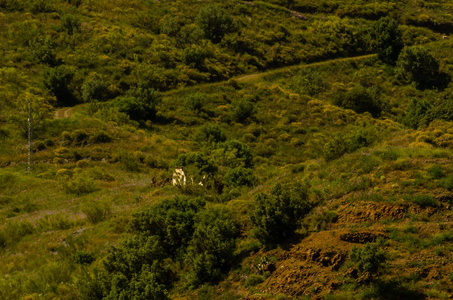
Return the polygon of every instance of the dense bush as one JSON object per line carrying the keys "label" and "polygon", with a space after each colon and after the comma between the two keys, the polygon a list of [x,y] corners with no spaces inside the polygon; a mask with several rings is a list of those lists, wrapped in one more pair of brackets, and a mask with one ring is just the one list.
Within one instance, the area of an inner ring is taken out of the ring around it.
{"label": "dense bush", "polygon": [[217,124],[211,124],[200,127],[199,129],[195,135],[195,139],[199,142],[203,143],[214,144],[220,143],[226,141],[226,136],[222,128]]}
{"label": "dense bush", "polygon": [[74,74],[73,69],[65,65],[60,65],[60,66],[53,68],[46,69],[43,74],[44,82],[45,87],[52,93],[54,94],[60,106],[69,106],[74,105],[77,101],[70,87]]}
{"label": "dense bush", "polygon": [[196,223],[193,237],[187,250],[188,253],[186,261],[190,268],[188,275],[190,283],[196,286],[206,282],[216,283],[221,277],[222,272],[226,271],[231,265],[233,261],[236,242],[239,232],[239,227],[237,222],[233,217],[229,209],[222,207],[213,207],[199,213],[196,218]]}
{"label": "dense bush", "polygon": [[193,94],[191,94],[187,96],[186,101],[186,105],[189,109],[193,111],[198,112],[202,109],[204,104],[205,104],[207,98],[205,94],[197,93]]}
{"label": "dense bush", "polygon": [[215,43],[220,42],[225,35],[236,30],[236,25],[233,19],[226,10],[218,6],[213,5],[209,5],[202,8],[199,12],[196,18],[196,21],[199,27],[203,30],[206,37],[211,40]]}
{"label": "dense bush", "polygon": [[228,170],[224,177],[224,181],[226,185],[230,187],[251,186],[254,184],[255,178],[251,170],[243,167],[239,167],[232,169]]}
{"label": "dense bush", "polygon": [[35,57],[39,62],[47,64],[50,66],[54,66],[57,64],[56,53],[56,49],[55,51],[56,46],[51,36],[36,36],[30,43],[30,48]]}
{"label": "dense bush", "polygon": [[73,35],[75,32],[79,31],[81,26],[81,22],[79,18],[71,14],[70,14],[63,16],[61,19],[61,25],[62,29],[68,33],[69,35]]}
{"label": "dense bush", "polygon": [[362,247],[353,247],[350,252],[349,257],[351,261],[357,264],[359,271],[364,272],[371,274],[375,274],[379,271],[386,260],[386,256],[384,251],[380,249],[379,245],[376,243],[368,243]]}
{"label": "dense bush", "polygon": [[426,89],[436,87],[443,83],[441,79],[441,75],[439,71],[439,63],[431,54],[428,49],[421,47],[405,47],[398,58],[397,65],[397,71],[399,77],[410,82],[414,82],[417,88],[422,89]]}
{"label": "dense bush", "polygon": [[277,184],[272,189],[270,194],[259,194],[255,199],[255,208],[250,214],[251,220],[255,228],[255,233],[258,239],[264,243],[272,245],[280,242],[292,236],[298,227],[300,221],[310,210],[312,206],[308,199],[307,187],[300,184],[292,185],[285,185]]}
{"label": "dense bush", "polygon": [[222,165],[223,165],[235,168],[235,167],[239,167],[252,168],[252,156],[250,148],[245,144],[236,140],[230,140],[218,147],[223,150],[221,161]]}
{"label": "dense bush", "polygon": [[394,65],[398,59],[400,53],[404,46],[402,39],[402,32],[398,29],[398,25],[395,20],[394,20],[389,17],[384,17],[375,23],[372,34],[375,39],[376,44],[375,47],[378,53],[379,59],[388,64]]}
{"label": "dense bush", "polygon": [[432,106],[430,103],[425,100],[412,99],[412,100],[409,106],[401,120],[401,123],[411,128],[415,129],[427,122],[426,117]]}
{"label": "dense bush", "polygon": [[107,87],[107,84],[103,82],[99,76],[95,74],[92,78],[88,79],[83,83],[82,88],[82,98],[84,102],[89,102],[94,101],[96,100],[101,101],[105,100],[105,96]]}
{"label": "dense bush", "polygon": [[164,250],[170,255],[176,255],[182,251],[184,251],[192,237],[194,229],[195,218],[196,214],[204,208],[205,202],[200,199],[190,199],[183,197],[177,197],[172,200],[164,200],[144,211],[135,213],[129,225],[130,228],[133,233],[146,236],[157,236]]}
{"label": "dense bush", "polygon": [[249,100],[248,99],[240,98],[241,99],[234,100],[231,105],[231,113],[234,121],[241,123],[246,123],[249,119],[253,117],[256,111],[255,104]]}
{"label": "dense bush", "polygon": [[356,85],[351,89],[346,91],[342,91],[338,93],[334,98],[334,104],[340,106],[344,108],[351,109],[358,113],[362,113],[367,112],[371,113],[375,117],[379,117],[382,111],[382,102],[380,99],[379,91],[376,87],[370,88],[366,88],[360,85]]}
{"label": "dense bush", "polygon": [[119,108],[117,109],[122,112],[127,114],[132,120],[139,121],[153,120],[155,118],[157,110],[157,106],[160,102],[160,93],[153,89],[149,87],[147,83],[141,82],[137,86],[130,89],[125,96],[118,97],[110,102],[110,106]]}

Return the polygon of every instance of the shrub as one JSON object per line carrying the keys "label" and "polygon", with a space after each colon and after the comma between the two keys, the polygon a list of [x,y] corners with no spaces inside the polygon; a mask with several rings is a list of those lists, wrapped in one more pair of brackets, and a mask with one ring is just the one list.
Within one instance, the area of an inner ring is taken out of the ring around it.
{"label": "shrub", "polygon": [[64,176],[59,178],[59,182],[62,187],[65,191],[67,193],[79,195],[91,193],[98,190],[98,188],[96,184],[92,178],[88,177],[83,174],[78,174],[70,178]]}
{"label": "shrub", "polygon": [[349,90],[344,92],[338,92],[334,98],[333,104],[347,109],[351,109],[358,113],[362,113],[367,112],[371,113],[375,117],[379,117],[382,111],[382,102],[379,97],[379,91],[375,88],[366,88],[360,85],[356,85],[356,86]]}
{"label": "shrub", "polygon": [[72,35],[76,32],[80,30],[81,22],[79,18],[71,14],[67,14],[69,15],[64,15],[61,19],[61,28],[65,31],[70,35]]}
{"label": "shrub", "polygon": [[234,167],[243,167],[248,168],[252,167],[252,160],[253,158],[249,147],[245,144],[236,140],[229,140],[219,147],[223,148],[222,159],[222,164],[226,166]]}
{"label": "shrub", "polygon": [[90,252],[79,251],[74,255],[73,259],[75,263],[82,265],[88,265],[92,264],[95,260],[95,258],[94,254]]}
{"label": "shrub", "polygon": [[239,167],[232,169],[228,170],[224,177],[224,181],[227,186],[232,187],[248,186],[252,186],[255,180],[255,178],[251,170],[243,167]]}
{"label": "shrub", "polygon": [[165,200],[141,212],[134,213],[131,221],[129,227],[133,233],[146,236],[154,236],[158,237],[162,247],[168,254],[172,256],[185,249],[192,237],[194,229],[195,218],[196,214],[204,208],[205,202],[200,199],[190,199],[183,197],[176,197],[172,200]]}
{"label": "shrub", "polygon": [[437,203],[431,196],[421,194],[423,195],[406,196],[403,198],[407,201],[410,201],[418,205],[423,208],[428,207],[436,207],[438,206]]}
{"label": "shrub", "polygon": [[216,43],[220,42],[225,35],[236,30],[236,27],[233,19],[226,10],[220,7],[212,5],[209,5],[202,8],[199,12],[196,18],[196,21],[199,27],[203,30],[206,37]]}
{"label": "shrub", "polygon": [[126,113],[132,120],[139,121],[154,120],[157,110],[157,106],[160,101],[160,93],[153,89],[147,86],[147,84],[141,81],[141,83],[127,92],[126,96],[122,97],[118,97],[111,102],[110,106],[119,108],[117,109],[122,112]]}
{"label": "shrub", "polygon": [[394,65],[398,59],[400,53],[404,46],[402,38],[402,33],[400,29],[399,31],[398,25],[395,20],[388,17],[384,17],[375,23],[373,28],[372,35],[375,40],[375,47],[378,53],[378,58],[387,64]]}
{"label": "shrub", "polygon": [[82,98],[84,102],[101,101],[105,99],[107,88],[107,84],[101,80],[101,79],[98,75],[94,75],[92,78],[88,79],[83,83],[82,88]]}
{"label": "shrub", "polygon": [[50,66],[55,66],[57,63],[56,57],[55,44],[53,41],[51,36],[36,36],[30,43],[30,48],[35,57],[39,62],[47,64]]}
{"label": "shrub", "polygon": [[216,283],[220,278],[222,273],[230,267],[234,257],[233,255],[239,231],[239,227],[237,222],[233,217],[229,209],[222,207],[214,207],[209,209],[202,211],[197,215],[194,233],[191,241],[187,250],[188,253],[186,261],[190,267],[188,276],[191,283],[196,286],[206,282]]}
{"label": "shrub", "polygon": [[438,179],[443,178],[445,176],[444,172],[439,164],[434,164],[428,171],[428,172],[431,177],[431,178]]}
{"label": "shrub", "polygon": [[186,105],[189,109],[193,111],[198,112],[202,109],[203,106],[206,101],[206,94],[196,93],[194,94],[190,94],[186,99]]}
{"label": "shrub", "polygon": [[69,229],[73,225],[72,221],[68,219],[68,217],[62,214],[57,214],[55,215],[47,215],[40,219],[36,222],[36,226],[40,231],[63,230]]}
{"label": "shrub", "polygon": [[44,71],[43,77],[45,86],[49,91],[55,95],[57,101],[60,106],[69,106],[74,105],[77,101],[72,92],[70,87],[74,74],[73,70],[69,67],[65,65],[61,65],[54,68],[50,68]]}
{"label": "shrub", "polygon": [[105,220],[110,216],[112,210],[111,205],[111,203],[107,201],[90,201],[92,202],[87,202],[82,204],[80,208],[82,212],[86,215],[87,219],[93,224],[95,224]]}
{"label": "shrub", "polygon": [[401,120],[401,123],[411,128],[415,129],[424,124],[427,123],[426,117],[430,110],[431,110],[432,106],[428,101],[422,100],[412,99],[412,100],[409,106]]}
{"label": "shrub", "polygon": [[233,118],[236,122],[244,123],[249,119],[253,117],[256,111],[256,109],[254,103],[249,100],[241,98],[241,99],[234,100],[231,105],[231,114]]}
{"label": "shrub", "polygon": [[378,243],[368,243],[362,247],[353,247],[349,253],[349,257],[352,262],[356,263],[358,268],[360,272],[365,272],[369,274],[376,274],[381,269],[387,258],[384,251],[380,249]]}
{"label": "shrub", "polygon": [[112,137],[105,131],[104,130],[100,130],[91,134],[89,138],[89,143],[91,144],[95,144],[108,143],[112,141]]}
{"label": "shrub", "polygon": [[257,285],[263,282],[264,281],[264,277],[259,275],[249,275],[246,280],[244,285],[246,286],[244,287],[252,287]]}
{"label": "shrub", "polygon": [[441,75],[439,71],[439,63],[430,53],[427,48],[419,47],[405,47],[398,58],[397,65],[397,73],[399,77],[410,82],[414,82],[418,89],[426,89],[435,87],[442,83],[441,80]]}
{"label": "shrub", "polygon": [[203,126],[199,129],[195,135],[195,140],[199,142],[205,142],[209,144],[215,144],[223,142],[227,141],[226,140],[226,136],[222,128],[217,124],[209,124],[204,126]]}
{"label": "shrub", "polygon": [[300,220],[310,211],[312,206],[308,200],[307,188],[300,184],[294,186],[277,184],[272,189],[270,194],[259,194],[255,199],[255,207],[250,214],[251,220],[255,228],[255,233],[258,239],[265,244],[272,245],[282,241],[292,236],[297,228]]}

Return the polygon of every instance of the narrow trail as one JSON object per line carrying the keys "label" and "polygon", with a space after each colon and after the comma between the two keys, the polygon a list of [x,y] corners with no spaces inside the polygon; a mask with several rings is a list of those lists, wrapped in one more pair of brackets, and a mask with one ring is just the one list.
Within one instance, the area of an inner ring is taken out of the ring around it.
{"label": "narrow trail", "polygon": [[59,109],[55,111],[54,116],[55,119],[66,118],[70,118],[73,114],[74,108],[72,107],[66,107]]}
{"label": "narrow trail", "polygon": [[[244,75],[240,75],[227,80],[217,82],[200,84],[195,85],[167,91],[162,93],[163,95],[167,96],[175,93],[179,93],[193,90],[201,88],[212,87],[218,86],[226,84],[230,80],[235,80],[233,81],[244,83],[263,78],[266,76],[292,71],[308,68],[344,62],[362,60],[374,57],[377,54],[371,54],[359,56],[333,59],[314,63],[294,65],[275,69],[267,71],[252,74]],[[57,119],[64,118],[69,118],[73,115],[74,107],[65,107],[59,109],[55,111],[54,117]]]}

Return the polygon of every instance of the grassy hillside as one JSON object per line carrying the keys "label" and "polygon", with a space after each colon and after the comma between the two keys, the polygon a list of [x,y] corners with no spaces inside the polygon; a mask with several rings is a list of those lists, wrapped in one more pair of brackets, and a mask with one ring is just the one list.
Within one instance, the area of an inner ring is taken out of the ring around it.
{"label": "grassy hillside", "polygon": [[[453,289],[451,204],[453,183],[453,98],[451,78],[453,71],[452,39],[444,38],[453,32],[453,6],[447,1],[352,2],[348,1],[251,1],[238,2],[82,0],[48,1],[0,0],[0,260],[0,299],[353,299],[450,298]],[[378,25],[386,15],[395,20],[404,47],[397,61],[383,63]],[[28,103],[33,109],[33,167],[27,172]],[[174,167],[183,167],[187,176],[185,185],[171,185]]]}

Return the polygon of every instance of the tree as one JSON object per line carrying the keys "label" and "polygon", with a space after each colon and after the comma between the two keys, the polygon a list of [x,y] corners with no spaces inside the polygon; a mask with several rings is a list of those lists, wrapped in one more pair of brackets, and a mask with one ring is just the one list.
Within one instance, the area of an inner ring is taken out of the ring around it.
{"label": "tree", "polygon": [[442,75],[439,71],[439,63],[430,53],[428,49],[421,47],[405,47],[398,58],[397,65],[397,73],[399,77],[410,82],[414,82],[418,89],[423,89],[432,88],[444,82],[441,79]]}
{"label": "tree", "polygon": [[44,76],[44,85],[48,90],[54,94],[56,98],[59,105],[64,106],[69,106],[74,105],[77,101],[70,88],[70,85],[74,76],[74,70],[70,67],[65,65],[61,65],[54,68],[50,68],[44,71],[43,78]]}
{"label": "tree", "polygon": [[292,236],[297,228],[300,220],[310,211],[311,205],[308,200],[308,195],[306,186],[299,184],[294,186],[277,184],[272,189],[270,194],[259,194],[255,199],[255,207],[250,216],[252,222],[255,227],[255,233],[258,239],[262,242],[269,245],[273,245],[286,239]]}
{"label": "tree", "polygon": [[367,112],[371,113],[375,117],[379,117],[382,111],[382,103],[379,97],[379,91],[376,87],[370,88],[366,88],[360,85],[358,85],[347,91],[343,92],[339,92],[334,98],[334,104],[342,107],[347,109],[351,109],[358,113],[362,113]]}
{"label": "tree", "polygon": [[377,273],[382,266],[386,259],[386,256],[384,251],[380,249],[377,243],[368,243],[363,247],[358,248],[354,246],[351,250],[349,256],[350,259],[357,264],[359,271],[367,273],[371,275]]}
{"label": "tree", "polygon": [[112,101],[110,105],[118,108],[122,112],[126,113],[132,120],[138,121],[142,121],[151,120],[155,118],[157,111],[157,106],[160,101],[160,93],[152,88],[150,88],[146,83],[142,82],[135,87],[134,87],[127,92],[126,96],[118,97]]}
{"label": "tree", "polygon": [[199,26],[205,33],[205,37],[216,43],[220,42],[224,36],[228,33],[235,31],[236,27],[233,19],[226,10],[220,7],[212,5],[209,5],[202,8],[199,12],[196,18],[196,21]]}
{"label": "tree", "polygon": [[402,34],[398,27],[396,21],[388,17],[383,17],[375,23],[372,35],[374,36],[379,59],[388,64],[394,65],[397,60],[400,53],[404,46],[402,39]]}

